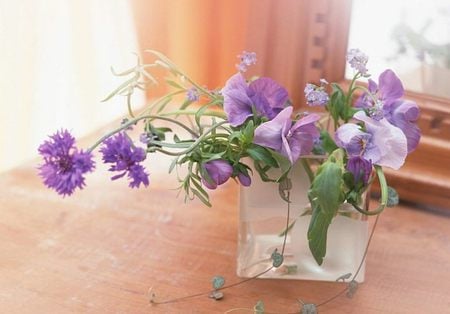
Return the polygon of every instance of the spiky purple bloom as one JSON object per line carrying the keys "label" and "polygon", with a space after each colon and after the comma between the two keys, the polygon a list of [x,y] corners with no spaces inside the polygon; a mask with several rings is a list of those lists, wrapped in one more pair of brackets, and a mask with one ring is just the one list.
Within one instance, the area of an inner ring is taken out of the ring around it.
{"label": "spiky purple bloom", "polygon": [[362,183],[363,186],[367,186],[372,170],[372,162],[363,158],[359,156],[353,156],[355,157],[350,157],[347,163],[346,169],[353,175],[355,185]]}
{"label": "spiky purple bloom", "polygon": [[320,87],[313,84],[308,83],[305,88],[304,91],[306,100],[308,105],[311,106],[325,106],[329,101],[329,97],[323,87]]}
{"label": "spiky purple bloom", "polygon": [[198,91],[195,87],[191,87],[191,88],[187,90],[186,95],[186,99],[191,102],[193,102],[198,101],[200,96]]}
{"label": "spiky purple bloom", "polygon": [[407,142],[406,137],[402,131],[390,123],[384,118],[378,121],[369,117],[362,111],[358,111],[353,118],[364,122],[366,131],[362,131],[358,125],[350,123],[344,124],[338,128],[335,134],[335,141],[338,146],[344,148],[350,156],[359,156],[377,165],[390,167],[397,170],[403,165],[407,154]]}
{"label": "spiky purple bloom", "polygon": [[236,69],[237,68],[239,72],[246,72],[249,66],[256,64],[257,61],[256,54],[255,52],[251,52],[243,51],[240,55],[236,56],[240,59],[240,63],[238,64],[236,64]]}
{"label": "spiky purple bloom", "polygon": [[103,162],[112,164],[108,171],[114,171],[121,172],[110,179],[115,180],[123,177],[127,174],[130,181],[129,186],[133,188],[135,187],[139,187],[141,183],[147,187],[149,183],[149,179],[144,167],[138,164],[146,159],[146,153],[144,149],[139,147],[134,146],[130,138],[123,131],[105,140],[100,151],[103,155]]}
{"label": "spiky purple bloom", "polygon": [[59,194],[64,196],[72,194],[77,187],[81,189],[85,186],[84,174],[93,171],[94,165],[93,156],[91,152],[86,152],[79,150],[75,147],[75,138],[66,130],[62,130],[49,137],[51,138],[39,146],[38,150],[45,163],[39,166],[39,174],[43,179],[45,185],[49,188],[53,189]]}
{"label": "spiky purple bloom", "polygon": [[285,106],[288,99],[288,95],[287,90],[270,78],[260,78],[252,82],[248,85],[243,76],[239,72],[230,78],[222,90],[222,94],[224,98],[224,110],[231,125],[236,127],[242,124],[256,112],[257,115],[266,117],[270,120],[274,118]]}
{"label": "spiky purple bloom", "polygon": [[254,138],[254,143],[274,150],[280,153],[289,159],[293,165],[301,155],[309,154],[313,148],[315,140],[319,137],[319,132],[317,128],[314,124],[321,117],[316,114],[311,114],[303,117],[292,125],[291,115],[292,115],[293,108],[291,106],[284,109],[273,119],[260,125],[255,129]]}
{"label": "spiky purple bloom", "polygon": [[231,176],[233,172],[233,167],[228,161],[220,159],[216,159],[218,160],[214,160],[204,163],[202,166],[206,172],[206,174],[209,178],[205,176],[202,177],[202,182],[207,188],[212,189],[216,189],[220,185],[226,182]]}
{"label": "spiky purple bloom", "polygon": [[383,106],[384,115],[389,122],[395,126],[401,129],[407,138],[408,154],[415,150],[419,143],[421,135],[421,132],[419,128],[416,123],[419,117],[420,111],[418,106],[415,102],[406,100],[398,100],[388,105]]}
{"label": "spiky purple bloom", "polygon": [[368,56],[364,53],[358,49],[350,49],[347,54],[347,60],[352,68],[359,72],[363,75],[367,74],[368,70],[366,67],[366,65],[368,61]]}

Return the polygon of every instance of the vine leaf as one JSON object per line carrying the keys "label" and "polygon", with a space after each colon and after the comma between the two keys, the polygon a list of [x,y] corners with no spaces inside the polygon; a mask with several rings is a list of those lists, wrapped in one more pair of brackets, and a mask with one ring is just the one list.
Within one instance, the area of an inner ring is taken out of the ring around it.
{"label": "vine leaf", "polygon": [[261,300],[259,300],[254,307],[254,314],[264,314],[265,311],[264,304]]}
{"label": "vine leaf", "polygon": [[213,287],[215,290],[219,289],[223,287],[225,283],[225,281],[224,277],[220,276],[214,276],[212,279],[212,283]]}
{"label": "vine leaf", "polygon": [[304,305],[303,303],[301,310],[301,314],[317,314],[317,308],[315,304],[309,303],[305,303]]}
{"label": "vine leaf", "polygon": [[399,196],[396,190],[393,188],[389,186],[388,187],[388,198],[386,206],[389,207],[393,207],[397,205],[398,205],[399,201]]}
{"label": "vine leaf", "polygon": [[308,197],[310,201],[312,209],[312,215],[308,230],[308,237],[309,247],[312,254],[319,266],[323,263],[323,259],[326,254],[327,233],[330,224],[345,196],[343,191],[344,183],[342,176],[343,170],[343,156],[342,152],[339,148],[329,157],[327,161],[320,166],[318,170],[315,178],[308,193]]}
{"label": "vine leaf", "polygon": [[271,258],[273,262],[273,267],[277,268],[281,266],[284,260],[283,255],[279,253],[277,249],[275,249],[275,251],[271,254]]}
{"label": "vine leaf", "polygon": [[352,280],[348,285],[348,290],[346,295],[348,298],[352,298],[356,292],[358,288],[358,282],[354,280]]}

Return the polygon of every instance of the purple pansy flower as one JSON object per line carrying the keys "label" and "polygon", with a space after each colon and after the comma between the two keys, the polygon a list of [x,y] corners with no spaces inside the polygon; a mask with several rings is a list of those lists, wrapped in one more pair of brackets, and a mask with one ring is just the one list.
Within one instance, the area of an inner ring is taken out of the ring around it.
{"label": "purple pansy flower", "polygon": [[139,187],[141,183],[147,187],[149,183],[149,179],[144,167],[138,164],[146,159],[146,153],[144,149],[139,147],[134,146],[130,138],[123,131],[107,139],[102,143],[104,144],[100,150],[103,155],[102,159],[106,163],[110,163],[112,164],[108,171],[116,171],[121,172],[110,179],[115,180],[124,177],[127,173],[130,180],[129,186],[133,188],[135,187]]}
{"label": "purple pansy flower", "polygon": [[44,164],[39,166],[39,174],[43,179],[45,185],[49,188],[53,189],[59,194],[64,196],[72,194],[77,187],[81,189],[85,186],[84,174],[93,171],[94,165],[93,156],[91,152],[86,152],[79,150],[75,147],[75,138],[66,130],[62,130],[49,137],[51,138],[39,146],[38,150],[44,159]]}
{"label": "purple pansy flower", "polygon": [[309,154],[313,148],[314,142],[319,136],[319,132],[317,128],[314,124],[321,117],[316,114],[311,114],[301,118],[293,126],[291,118],[293,109],[291,106],[282,110],[273,120],[263,123],[255,129],[254,139],[254,143],[274,150],[280,153],[289,159],[292,164],[302,155]]}
{"label": "purple pansy flower", "polygon": [[[392,70],[389,69],[380,74],[378,81],[378,85],[374,80],[369,79],[368,84],[368,89],[372,96],[365,93],[357,100],[355,106],[359,108],[372,109],[378,113],[384,106],[388,106],[400,98],[404,95],[404,89],[402,84],[400,80]],[[373,98],[374,98],[378,101],[374,104]]]}
{"label": "purple pansy flower", "polygon": [[367,186],[372,170],[372,162],[363,158],[359,156],[355,156],[350,158],[349,158],[346,169],[351,173],[352,173],[354,180],[354,184],[357,185],[361,182],[363,186]]}
{"label": "purple pansy flower", "polygon": [[202,166],[206,171],[209,178],[202,177],[202,182],[207,188],[212,189],[216,189],[220,185],[226,182],[231,176],[233,172],[233,167],[228,161],[220,159],[216,159],[205,163]]}
{"label": "purple pansy flower", "polygon": [[274,118],[284,107],[288,99],[288,94],[286,90],[276,82],[269,78],[260,78],[252,82],[248,85],[243,76],[239,72],[230,78],[222,90],[222,94],[224,97],[224,110],[231,125],[235,127],[239,126],[245,122],[247,118],[252,116],[254,112],[261,116],[265,116],[270,120]]}
{"label": "purple pansy flower", "polygon": [[356,70],[362,74],[362,75],[366,75],[367,71],[366,65],[368,61],[368,56],[358,49],[350,49],[347,54],[347,60],[352,68]]}
{"label": "purple pansy flower", "polygon": [[338,128],[335,134],[335,140],[337,145],[345,149],[350,156],[359,156],[377,165],[390,167],[397,170],[403,165],[407,154],[407,142],[406,137],[402,131],[390,123],[384,118],[378,121],[367,116],[362,110],[354,114],[354,118],[359,120],[365,123],[366,132],[362,131],[358,125],[349,123],[345,124]]}
{"label": "purple pansy flower", "polygon": [[407,139],[408,153],[410,153],[415,150],[420,140],[421,132],[419,128],[415,122],[418,120],[420,112],[418,105],[415,102],[406,100],[398,100],[383,107],[384,115],[389,122],[402,130],[405,135]]}

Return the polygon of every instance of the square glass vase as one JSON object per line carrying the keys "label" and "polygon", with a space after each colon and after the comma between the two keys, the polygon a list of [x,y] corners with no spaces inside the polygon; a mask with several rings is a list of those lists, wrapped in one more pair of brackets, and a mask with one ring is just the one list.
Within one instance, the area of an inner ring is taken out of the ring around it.
{"label": "square glass vase", "polygon": [[[309,179],[300,161],[294,165],[290,175],[292,186],[290,193],[290,214],[289,224],[295,222],[287,234],[284,255],[284,261],[282,265],[262,274],[259,278],[312,280],[329,281],[335,281],[340,277],[349,273],[354,274],[359,270],[356,281],[363,282],[365,273],[365,263],[363,259],[368,239],[368,223],[367,216],[357,211],[352,205],[345,203],[341,205],[328,230],[326,253],[322,265],[318,265],[311,253],[308,244],[307,233],[311,217],[311,209],[307,195],[310,184]],[[287,212],[287,203],[280,198],[277,183],[264,182],[260,179],[258,174],[254,171],[251,187],[240,187],[237,268],[237,275],[246,278],[253,277],[272,267],[271,255],[276,249],[281,253],[284,239],[282,233],[286,230]],[[367,191],[362,197],[361,208],[368,209]]]}

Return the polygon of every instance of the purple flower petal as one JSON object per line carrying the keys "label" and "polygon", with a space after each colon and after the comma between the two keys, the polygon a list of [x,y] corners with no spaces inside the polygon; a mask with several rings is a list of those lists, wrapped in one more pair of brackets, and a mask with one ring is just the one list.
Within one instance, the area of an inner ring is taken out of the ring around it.
{"label": "purple flower petal", "polygon": [[320,134],[314,124],[320,118],[317,114],[313,114],[303,117],[292,126],[291,116],[293,111],[292,107],[287,107],[280,112],[273,120],[263,123],[255,129],[254,143],[274,150],[280,153],[289,159],[293,165],[301,155],[309,154],[313,148],[314,142]]}
{"label": "purple flower petal", "polygon": [[149,182],[148,175],[145,171],[145,169],[142,165],[138,164],[146,159],[146,153],[144,149],[139,147],[134,146],[130,138],[123,131],[105,140],[101,149],[102,157],[104,163],[110,163],[111,165],[108,171],[121,172],[110,179],[115,180],[124,177],[127,173],[130,180],[129,186],[132,188],[139,187],[141,183],[148,187]]}
{"label": "purple flower petal", "polygon": [[202,177],[202,182],[207,188],[212,189],[216,189],[220,185],[226,182],[231,176],[233,172],[233,168],[227,160],[217,159],[204,163],[203,166],[211,180],[208,180]]}
{"label": "purple flower petal", "polygon": [[270,121],[264,123],[259,126],[255,129],[254,138],[253,143],[281,152],[282,146],[282,138],[283,128],[290,127],[291,122],[290,118],[292,114],[293,109],[290,105],[280,112],[275,118]]}
{"label": "purple flower petal", "polygon": [[400,80],[392,70],[388,69],[381,73],[379,77],[379,92],[381,95],[381,99],[386,105],[398,99],[404,95],[404,89],[402,84]]}
{"label": "purple flower petal", "polygon": [[286,89],[270,78],[262,77],[252,82],[249,86],[249,92],[248,94],[252,102],[256,106],[257,111],[269,118],[269,120],[273,119],[283,108],[284,110],[285,105],[288,100],[288,93]]}
{"label": "purple flower petal", "polygon": [[350,158],[347,163],[347,167],[346,167],[349,172],[353,174],[355,186],[356,185],[361,182],[365,187],[367,185],[372,171],[372,162],[358,156],[355,156]]}
{"label": "purple flower petal", "polygon": [[224,97],[224,110],[227,115],[230,125],[235,126],[235,127],[243,124],[248,117],[252,116],[252,104],[250,99],[248,95],[248,86],[243,77],[239,72],[230,78],[221,92]]}
{"label": "purple flower petal", "polygon": [[[403,165],[407,154],[407,142],[406,137],[400,129],[391,124],[388,120],[384,118],[378,121],[367,116],[363,111],[359,111],[353,117],[364,122],[367,132],[372,135],[371,141],[371,145],[368,146],[367,153],[362,156],[364,158],[368,160],[372,160],[372,163],[382,166],[386,166],[397,170]],[[379,157],[370,155],[371,150],[377,150],[380,155]]]}
{"label": "purple flower petal", "polygon": [[251,185],[251,180],[250,176],[245,174],[241,172],[238,175],[238,179],[241,185],[247,187]]}
{"label": "purple flower petal", "polygon": [[84,174],[93,171],[94,165],[93,156],[91,152],[86,152],[79,150],[75,147],[75,138],[66,130],[61,130],[51,136],[49,140],[40,145],[38,150],[44,159],[44,164],[39,166],[39,174],[43,179],[46,186],[54,190],[59,194],[64,196],[72,194],[76,188],[82,189],[85,184]]}
{"label": "purple flower petal", "polygon": [[410,153],[415,150],[418,145],[419,141],[421,137],[421,132],[419,128],[416,124],[419,117],[420,112],[419,108],[415,102],[404,100],[398,100],[390,105],[383,107],[385,115],[389,122],[402,130],[405,135],[407,139],[408,153]]}

